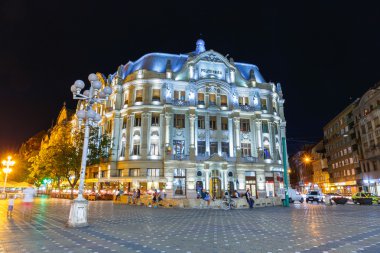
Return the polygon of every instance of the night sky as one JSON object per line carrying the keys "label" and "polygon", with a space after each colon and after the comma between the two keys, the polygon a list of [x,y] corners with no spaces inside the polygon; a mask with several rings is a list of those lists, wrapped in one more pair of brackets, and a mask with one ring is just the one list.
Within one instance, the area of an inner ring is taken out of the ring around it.
{"label": "night sky", "polygon": [[134,61],[149,52],[186,53],[195,50],[195,41],[200,37],[206,41],[206,49],[211,49],[234,58],[235,62],[245,62],[257,65],[266,81],[281,82],[285,99],[285,115],[287,123],[288,144],[292,152],[299,145],[319,140],[323,136],[322,127],[354,99],[361,96],[365,91],[380,80],[380,3],[364,4],[358,1],[351,5],[346,1],[313,1],[316,5],[310,5],[311,1],[284,1],[277,3],[270,1],[255,2],[231,1],[227,2],[217,1],[211,3],[191,1],[153,1],[149,3],[138,1],[134,4],[123,1],[33,1],[4,0],[0,2],[0,75],[1,85],[0,100],[1,112],[0,137],[0,154],[18,149],[22,142],[42,130],[48,129],[56,118],[64,102],[71,108],[76,106],[69,89],[76,79],[84,79],[88,85],[87,77],[90,72],[114,73],[119,65]]}

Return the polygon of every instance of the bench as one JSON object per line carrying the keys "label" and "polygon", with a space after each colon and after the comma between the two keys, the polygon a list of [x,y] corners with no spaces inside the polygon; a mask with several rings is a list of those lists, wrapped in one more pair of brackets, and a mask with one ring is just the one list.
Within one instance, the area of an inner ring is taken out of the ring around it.
{"label": "bench", "polygon": [[95,201],[96,200],[96,196],[94,195],[89,195],[88,197],[88,201]]}

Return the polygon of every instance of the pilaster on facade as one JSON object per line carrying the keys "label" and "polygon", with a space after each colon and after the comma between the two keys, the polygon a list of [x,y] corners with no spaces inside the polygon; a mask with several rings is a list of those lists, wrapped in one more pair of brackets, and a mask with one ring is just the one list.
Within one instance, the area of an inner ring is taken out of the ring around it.
{"label": "pilaster on facade", "polygon": [[235,146],[236,150],[235,155],[236,157],[240,157],[241,155],[240,135],[240,117],[234,117],[233,120],[234,125],[235,139]]}

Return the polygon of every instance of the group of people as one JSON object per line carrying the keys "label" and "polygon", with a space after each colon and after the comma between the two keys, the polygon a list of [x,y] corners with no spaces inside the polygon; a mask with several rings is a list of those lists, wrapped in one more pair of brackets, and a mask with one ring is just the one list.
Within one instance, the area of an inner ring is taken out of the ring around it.
{"label": "group of people", "polygon": [[[207,202],[207,206],[210,206],[211,196],[209,192],[204,189],[203,188],[200,194],[200,198]],[[250,209],[252,209],[254,205],[254,199],[250,191],[250,189],[247,189],[245,193],[245,196]],[[240,198],[240,194],[236,190],[231,194],[227,191],[224,193],[224,195],[223,199],[228,200],[231,198]]]}
{"label": "group of people", "polygon": [[[133,189],[132,192],[128,193],[126,193],[124,194],[128,196],[127,203],[138,204],[139,204],[141,195],[141,193],[140,189]],[[158,203],[158,202],[163,200],[164,196],[164,194],[163,190],[160,190],[158,193],[157,189],[155,189],[152,195],[152,202],[154,203]],[[115,193],[115,201],[119,201],[123,192],[121,189],[117,189]]]}
{"label": "group of people", "polygon": [[[131,193],[126,193],[126,194],[128,197],[127,203],[138,204],[140,201],[141,193],[140,189],[133,189]],[[115,200],[116,201],[120,200],[121,196],[123,193],[124,192],[120,189],[116,189],[118,190],[114,193],[116,193]]]}

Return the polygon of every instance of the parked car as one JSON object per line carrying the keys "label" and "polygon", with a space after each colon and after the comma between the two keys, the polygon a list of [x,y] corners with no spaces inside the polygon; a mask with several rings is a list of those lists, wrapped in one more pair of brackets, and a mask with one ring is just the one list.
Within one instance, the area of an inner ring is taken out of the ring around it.
{"label": "parked car", "polygon": [[322,204],[323,200],[323,195],[320,191],[316,190],[313,190],[309,191],[306,195],[306,200],[307,204],[309,201],[312,202],[317,201],[317,203],[321,202]]}
{"label": "parked car", "polygon": [[372,203],[375,203],[380,204],[380,198],[377,196],[371,193],[365,192],[359,192],[357,193],[353,195],[352,194],[352,199],[354,203],[355,204],[359,203],[358,199],[363,198],[372,198]]}
{"label": "parked car", "polygon": [[[288,188],[288,193],[289,201],[290,203],[294,203],[296,201],[302,203],[304,202],[304,198],[303,197],[299,192],[294,189],[290,188]],[[280,188],[278,192],[278,196],[283,200],[285,199],[285,195],[284,188]]]}
{"label": "parked car", "polygon": [[344,197],[344,196],[338,193],[334,193],[330,192],[331,193],[325,193],[323,196],[323,202],[328,203],[330,202],[332,198],[337,198]]}

